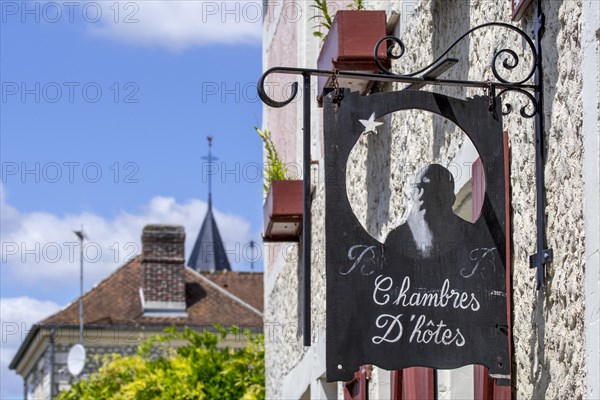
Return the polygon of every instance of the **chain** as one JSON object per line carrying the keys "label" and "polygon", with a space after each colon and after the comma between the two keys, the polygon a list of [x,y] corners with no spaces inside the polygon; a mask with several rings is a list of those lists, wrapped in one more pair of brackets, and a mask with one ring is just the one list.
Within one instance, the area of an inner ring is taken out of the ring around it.
{"label": "chain", "polygon": [[338,106],[341,101],[343,96],[342,96],[339,85],[339,69],[335,68],[333,72],[332,79],[332,86],[334,90],[333,103],[338,104]]}

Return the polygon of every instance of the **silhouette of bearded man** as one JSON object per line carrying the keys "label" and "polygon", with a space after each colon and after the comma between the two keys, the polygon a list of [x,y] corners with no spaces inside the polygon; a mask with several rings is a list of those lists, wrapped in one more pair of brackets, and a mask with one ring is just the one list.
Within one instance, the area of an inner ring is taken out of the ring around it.
{"label": "silhouette of bearded man", "polygon": [[472,239],[474,231],[474,225],[461,219],[453,213],[452,207],[455,201],[454,188],[454,179],[449,170],[438,164],[430,164],[419,171],[415,179],[411,196],[413,203],[406,222],[391,231],[386,240],[385,245],[394,248],[400,247],[402,254],[419,259],[430,259],[456,249],[456,245]]}

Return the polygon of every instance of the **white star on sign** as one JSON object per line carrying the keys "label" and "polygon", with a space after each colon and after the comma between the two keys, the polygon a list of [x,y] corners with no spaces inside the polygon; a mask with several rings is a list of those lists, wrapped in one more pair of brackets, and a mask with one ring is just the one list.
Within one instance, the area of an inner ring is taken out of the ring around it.
{"label": "white star on sign", "polygon": [[375,113],[372,113],[372,114],[368,120],[359,119],[359,122],[364,125],[365,129],[363,133],[373,132],[373,133],[377,134],[377,127],[384,124],[381,122],[376,122],[375,119]]}

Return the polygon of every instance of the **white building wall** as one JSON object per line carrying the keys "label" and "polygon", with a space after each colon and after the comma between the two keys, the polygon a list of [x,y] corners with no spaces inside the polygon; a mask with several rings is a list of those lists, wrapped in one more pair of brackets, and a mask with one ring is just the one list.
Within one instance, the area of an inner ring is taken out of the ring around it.
{"label": "white building wall", "polygon": [[[546,27],[543,43],[546,139],[546,190],[547,242],[554,251],[554,262],[547,267],[547,289],[537,292],[534,271],[529,269],[529,255],[535,252],[535,180],[533,119],[522,119],[517,112],[525,99],[521,96],[508,94],[505,100],[513,103],[516,111],[503,119],[509,135],[511,162],[510,172],[511,192],[513,297],[514,387],[517,398],[598,398],[599,322],[599,189],[598,54],[598,1],[543,1]],[[390,134],[360,140],[352,155],[356,168],[349,165],[349,196],[359,219],[374,236],[382,238],[406,216],[406,184],[424,162],[454,160],[463,167],[460,174],[470,174],[470,166],[461,162],[468,146],[460,132],[442,119],[402,112],[387,119],[393,128]],[[302,347],[301,328],[298,324],[302,308],[300,260],[297,245],[269,245],[294,256],[278,256],[265,267],[265,323],[285,327],[266,343],[267,393],[268,398],[298,398],[307,393],[315,393],[315,385],[324,372],[322,347],[317,344],[308,349]],[[519,22],[511,22],[510,2],[485,1],[451,2],[440,0],[367,1],[367,5],[377,5],[401,13],[396,31],[405,42],[407,54],[393,64],[397,72],[412,72],[427,64],[461,34],[475,25],[491,21],[512,23],[529,33],[532,27],[533,13],[530,9]],[[489,30],[472,36],[460,44],[454,55],[464,61],[446,73],[445,78],[486,80],[492,78],[489,66],[494,51],[506,47],[522,49],[523,41],[500,30]],[[268,26],[269,39],[265,51],[265,67],[280,65],[314,67],[319,40],[310,36],[312,23],[306,21],[294,27],[284,25]],[[314,341],[323,341],[325,324],[324,207],[324,187],[317,185],[312,211],[312,320]],[[282,121],[293,121],[293,126],[273,132],[278,147],[288,161],[301,162],[301,109],[297,103],[281,109],[264,108],[263,127],[282,126]],[[371,384],[371,397],[384,398],[389,382],[389,373],[375,369]],[[313,109],[313,158],[322,159],[317,134],[320,125],[319,112]],[[447,398],[460,398],[466,394],[456,390],[455,379],[441,374]],[[436,90],[457,97],[484,95],[481,90],[452,88]],[[291,37],[293,43],[284,62],[272,55]],[[447,133],[446,140],[435,139],[433,131]],[[305,7],[305,18],[313,15]],[[521,65],[528,65],[528,59],[521,59]],[[307,8],[311,2],[299,2]]]}
{"label": "white building wall", "polygon": [[584,209],[585,233],[585,332],[587,399],[593,399],[600,398],[600,202],[598,198],[600,191],[600,36],[600,3],[592,1],[587,1],[583,3],[582,20],[582,79],[585,83],[582,88],[583,110],[583,151]]}
{"label": "white building wall", "polygon": [[[288,399],[311,398],[323,399],[336,397],[336,385],[327,383],[323,378],[325,371],[325,320],[324,297],[325,292],[324,259],[321,254],[313,251],[312,288],[312,312],[313,346],[304,349],[302,342],[302,327],[298,324],[302,317],[303,298],[302,293],[301,254],[297,243],[276,244],[271,242],[267,246],[269,257],[265,265],[265,326],[266,346],[265,353],[267,398],[284,398]],[[281,7],[268,7],[273,14],[265,16],[263,46],[263,64],[265,68],[276,66],[290,66],[315,68],[321,40],[312,35],[316,22],[309,19],[315,14],[310,1],[302,2],[283,1]],[[265,107],[263,115],[263,128],[271,130],[279,154],[286,163],[296,166],[295,171],[302,173],[302,99],[305,94],[316,99],[316,78],[312,83],[312,93],[306,94],[301,92],[301,81],[291,75],[272,79],[283,87],[289,87],[289,82],[300,81],[300,93],[293,103],[282,109],[272,109]],[[324,229],[324,216],[321,210],[324,206],[321,165],[316,164],[314,170],[315,186],[319,187],[313,206],[313,233]],[[313,109],[311,152],[314,160],[323,160],[320,111],[314,102]],[[323,245],[315,238],[312,245],[313,249],[322,249]],[[285,11],[294,8],[297,12],[292,19]],[[289,93],[275,93],[275,99],[281,100]]]}

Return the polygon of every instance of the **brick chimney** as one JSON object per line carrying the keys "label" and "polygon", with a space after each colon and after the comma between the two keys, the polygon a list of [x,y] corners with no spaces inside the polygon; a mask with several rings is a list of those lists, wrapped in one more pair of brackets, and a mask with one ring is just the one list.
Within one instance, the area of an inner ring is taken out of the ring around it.
{"label": "brick chimney", "polygon": [[140,293],[143,309],[145,316],[185,316],[186,308],[184,270],[184,248],[185,232],[183,226],[169,225],[148,225],[143,228],[142,239],[142,287]]}

